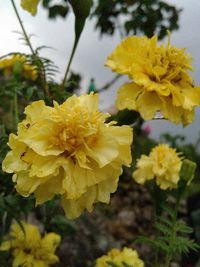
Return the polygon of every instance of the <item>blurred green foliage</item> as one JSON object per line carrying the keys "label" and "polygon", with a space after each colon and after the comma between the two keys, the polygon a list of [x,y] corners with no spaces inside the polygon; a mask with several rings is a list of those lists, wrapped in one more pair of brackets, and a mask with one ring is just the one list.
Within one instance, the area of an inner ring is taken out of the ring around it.
{"label": "blurred green foliage", "polygon": [[178,24],[179,15],[181,10],[170,4],[165,1],[155,0],[125,0],[127,1],[119,0],[98,0],[92,15],[96,20],[96,29],[98,29],[102,35],[107,34],[112,35],[118,30],[122,37],[129,34],[144,34],[149,37],[157,33],[159,40],[166,36],[167,30],[172,31],[178,29],[179,25]]}
{"label": "blurred green foliage", "polygon": [[[93,7],[92,11],[91,16],[95,21],[95,28],[99,31],[101,35],[112,35],[119,32],[122,38],[129,34],[144,34],[150,37],[155,34],[157,34],[160,40],[166,36],[167,30],[171,31],[177,30],[179,27],[178,21],[181,10],[175,6],[170,4],[166,1],[154,0],[98,0],[93,2]],[[65,0],[60,0],[58,4],[54,4],[52,0],[43,0],[43,7],[48,10],[48,14],[50,19],[54,19],[58,17],[66,18],[69,13],[70,8],[69,1]]]}

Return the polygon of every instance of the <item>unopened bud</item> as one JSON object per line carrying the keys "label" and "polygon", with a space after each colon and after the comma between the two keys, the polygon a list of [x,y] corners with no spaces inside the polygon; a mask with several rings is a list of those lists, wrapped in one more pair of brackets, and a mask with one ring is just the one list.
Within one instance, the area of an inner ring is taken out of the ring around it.
{"label": "unopened bud", "polygon": [[193,180],[195,172],[197,166],[196,163],[190,160],[186,159],[184,159],[182,163],[181,171],[180,172],[180,176],[182,180],[187,181],[187,184],[191,184],[189,183]]}

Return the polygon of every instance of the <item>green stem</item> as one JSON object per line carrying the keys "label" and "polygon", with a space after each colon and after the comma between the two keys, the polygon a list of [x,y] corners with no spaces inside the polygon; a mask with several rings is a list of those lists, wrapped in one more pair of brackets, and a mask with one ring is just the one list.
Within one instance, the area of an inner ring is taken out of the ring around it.
{"label": "green stem", "polygon": [[70,57],[69,62],[68,62],[66,70],[64,76],[61,86],[61,89],[65,89],[64,88],[67,78],[71,64],[76,50],[78,44],[79,38],[77,39],[76,37],[75,39],[72,51]]}
{"label": "green stem", "polygon": [[15,4],[14,1],[15,0],[11,0],[12,5],[14,9],[16,15],[22,30],[27,43],[30,49],[32,54],[35,56],[36,56],[36,54],[32,46],[28,36],[25,29],[23,25],[23,23],[21,19]]}
{"label": "green stem", "polygon": [[[176,200],[175,211],[175,215],[172,222],[174,226],[175,225],[178,218],[178,212],[180,204],[181,196],[179,196],[179,198],[178,196]],[[171,252],[169,252],[166,256],[164,267],[170,267],[170,264],[173,258],[173,253]],[[172,232],[172,233],[171,237],[169,241],[169,247],[171,242],[172,244],[176,238],[177,234],[177,231],[175,227],[174,227],[173,227]]]}
{"label": "green stem", "polygon": [[17,130],[17,127],[19,120],[18,105],[18,101],[17,92],[15,92],[14,95],[14,100],[13,98],[14,106],[14,122],[15,130]]}
{"label": "green stem", "polygon": [[[31,43],[29,38],[22,21],[20,17],[19,13],[15,4],[14,0],[11,0],[12,5],[15,12],[17,18],[22,30],[23,34],[25,38],[26,42],[30,49],[32,54],[37,61],[38,57]],[[45,94],[49,96],[49,92],[48,87],[46,81],[45,75],[45,71],[43,69],[43,74],[40,70],[39,74],[41,79],[41,85]]]}
{"label": "green stem", "polygon": [[166,258],[166,260],[164,266],[165,267],[170,267],[170,264],[172,259],[172,255],[170,254],[168,254]]}

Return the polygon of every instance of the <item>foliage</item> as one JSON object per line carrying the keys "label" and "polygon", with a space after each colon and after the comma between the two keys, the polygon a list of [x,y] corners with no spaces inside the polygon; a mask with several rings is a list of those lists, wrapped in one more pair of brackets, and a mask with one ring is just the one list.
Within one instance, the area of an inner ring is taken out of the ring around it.
{"label": "foliage", "polygon": [[[168,264],[171,260],[175,260],[179,259],[182,254],[187,254],[191,250],[199,250],[200,246],[196,244],[194,240],[192,240],[187,236],[193,232],[193,229],[187,225],[184,221],[177,220],[177,212],[166,204],[162,206],[162,210],[164,211],[164,215],[156,216],[155,223],[154,225],[155,229],[156,236],[152,239],[145,237],[139,237],[136,242],[140,242],[148,244],[152,247],[154,252],[157,256],[157,258],[165,259],[164,264]],[[167,266],[169,265],[162,265]]]}
{"label": "foliage", "polygon": [[43,7],[47,9],[48,9],[48,15],[50,19],[54,19],[59,16],[65,18],[67,15],[69,11],[69,9],[68,0],[63,0],[62,3],[63,4],[56,5],[58,4],[54,5],[51,5],[52,1],[53,0],[43,0]]}
{"label": "foliage", "polygon": [[147,0],[130,1],[132,0],[125,1],[119,0],[115,1],[111,0],[98,0],[93,14],[91,15],[97,19],[96,27],[100,32],[103,36],[105,34],[112,35],[118,30],[121,35],[124,36],[128,34],[138,34],[142,33],[150,37],[156,33],[161,40],[166,34],[167,29],[171,31],[178,29],[178,19],[180,12],[176,7],[167,3],[163,1],[155,0],[145,1]]}
{"label": "foliage", "polygon": [[[179,29],[178,21],[181,10],[170,4],[165,1],[156,0],[152,0],[148,1],[144,0],[140,1],[140,0],[135,1],[129,0],[124,1],[120,0],[115,1],[113,0],[99,0],[94,2],[93,13],[91,14],[91,18],[94,18],[96,22],[95,28],[100,31],[101,35],[113,35],[118,31],[122,37],[128,34],[137,34],[142,33],[150,37],[154,34],[158,34],[159,39],[165,38],[167,30],[173,31]],[[51,0],[43,0],[43,6],[48,10],[49,18],[66,17],[69,12],[69,1],[65,0],[60,0],[59,4],[53,5]]]}

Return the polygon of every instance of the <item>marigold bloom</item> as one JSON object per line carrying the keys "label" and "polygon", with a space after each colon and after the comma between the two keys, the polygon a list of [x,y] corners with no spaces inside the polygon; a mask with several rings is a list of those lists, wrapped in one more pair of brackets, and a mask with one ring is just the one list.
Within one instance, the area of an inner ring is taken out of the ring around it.
{"label": "marigold bloom", "polygon": [[181,122],[186,125],[192,122],[194,117],[194,107],[200,105],[200,87],[195,87],[189,73],[192,69],[190,56],[185,53],[185,49],[180,49],[170,45],[170,40],[167,45],[162,44],[160,45],[157,44],[157,36],[154,36],[150,39],[146,37],[133,36],[125,39],[117,47],[108,58],[106,64],[109,67],[115,72],[122,74],[127,74],[131,80],[129,83],[125,83],[119,90],[116,104],[119,109],[130,109],[138,111],[145,120],[153,119],[157,111],[161,111],[163,116],[176,124]]}
{"label": "marigold bloom", "polygon": [[97,259],[95,267],[107,267],[111,266],[109,263],[109,262],[114,264],[119,267],[124,267],[124,263],[125,263],[129,266],[138,267],[144,267],[144,263],[139,257],[137,251],[134,250],[126,247],[125,246],[121,252],[119,249],[112,249],[108,254]]}
{"label": "marigold bloom", "polygon": [[27,11],[33,15],[31,16],[35,16],[37,12],[37,7],[40,1],[41,0],[21,0],[21,7]]}
{"label": "marigold bloom", "polygon": [[48,233],[42,238],[39,231],[37,227],[33,225],[22,222],[24,232],[18,224],[12,224],[10,233],[9,234],[9,240],[3,242],[0,247],[0,250],[5,251],[11,250],[13,257],[13,262],[12,267],[18,267],[22,266],[27,267],[47,267],[59,261],[58,257],[55,254],[56,249],[60,243],[61,239],[60,236],[54,233]]}
{"label": "marigold bloom", "polygon": [[108,203],[110,198],[110,194],[116,190],[119,176],[121,173],[123,164],[127,166],[131,163],[131,151],[130,146],[132,142],[132,129],[128,126],[114,126],[115,122],[106,123],[109,113],[102,113],[98,111],[98,95],[90,94],[91,95],[73,96],[60,105],[54,101],[54,107],[46,106],[43,101],[38,101],[34,102],[25,109],[26,118],[18,126],[18,131],[17,135],[11,134],[9,138],[9,145],[11,149],[3,162],[3,170],[9,173],[15,173],[13,179],[16,184],[16,188],[19,193],[24,196],[28,196],[34,192],[37,204],[40,204],[50,199],[56,194],[62,195],[62,203],[66,213],[69,218],[73,218],[78,217],[85,208],[89,211],[91,211],[95,202],[101,202]]}
{"label": "marigold bloom", "polygon": [[133,173],[132,176],[135,181],[140,184],[144,184],[145,182],[154,178],[156,179],[156,184],[163,190],[176,188],[180,178],[179,173],[181,169],[182,159],[176,151],[177,150],[172,148],[165,144],[160,144],[152,149],[149,156],[143,155],[138,160],[136,165],[136,169]]}
{"label": "marigold bloom", "polygon": [[33,81],[37,79],[38,75],[36,67],[28,63],[27,62],[27,58],[24,56],[19,54],[15,54],[11,56],[9,56],[0,60],[0,70],[2,70],[4,74],[9,76],[9,75],[13,74],[13,70],[16,63],[18,62],[22,64],[22,68],[21,73],[24,78],[28,79],[33,80]]}

